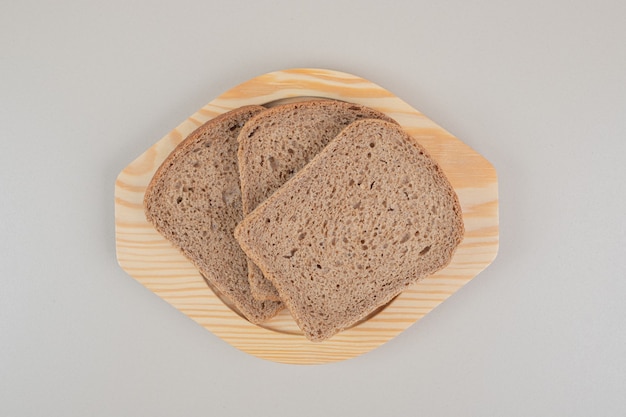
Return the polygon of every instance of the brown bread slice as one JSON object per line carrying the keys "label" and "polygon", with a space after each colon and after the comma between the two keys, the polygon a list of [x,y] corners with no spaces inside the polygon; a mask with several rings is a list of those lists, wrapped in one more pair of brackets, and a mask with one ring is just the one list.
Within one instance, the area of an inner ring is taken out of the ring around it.
{"label": "brown bread slice", "polygon": [[[318,153],[344,128],[355,120],[371,118],[393,121],[381,112],[360,105],[333,100],[319,100],[286,104],[275,107],[252,118],[244,127],[239,136],[239,162],[244,216],[249,213],[281,186],[296,172],[303,167]],[[262,300],[280,300],[279,296],[272,283],[265,278],[253,262],[248,262],[248,276],[254,298]]]}
{"label": "brown bread slice", "polygon": [[216,117],[200,127],[176,147],[157,170],[146,191],[144,199],[145,214],[149,222],[190,260],[213,286],[232,301],[237,310],[253,323],[260,323],[273,316],[282,308],[282,303],[269,301],[261,302],[252,297],[247,278],[247,259],[234,238],[233,230],[243,217],[237,161],[237,135],[246,121],[252,116],[266,110],[259,106],[247,106]]}
{"label": "brown bread slice", "polygon": [[305,167],[242,221],[235,230],[235,236],[246,253],[273,283],[298,324],[311,341],[321,341],[354,324],[388,302],[408,286],[446,266],[449,262],[464,233],[460,204],[452,187],[436,162],[397,125],[377,120],[364,120],[352,123]]}

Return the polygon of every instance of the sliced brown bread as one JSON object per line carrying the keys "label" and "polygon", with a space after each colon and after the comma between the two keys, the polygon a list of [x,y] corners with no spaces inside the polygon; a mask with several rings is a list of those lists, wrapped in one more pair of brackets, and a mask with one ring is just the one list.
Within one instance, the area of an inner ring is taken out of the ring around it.
{"label": "sliced brown bread", "polygon": [[[281,186],[295,173],[303,167],[318,153],[344,128],[355,120],[371,118],[393,121],[381,112],[360,105],[333,100],[319,100],[291,103],[277,106],[252,118],[243,128],[239,136],[239,162],[244,216],[249,213]],[[250,261],[248,267],[250,283],[254,297],[261,300],[280,300],[279,295],[271,282],[264,278],[260,270]]]}
{"label": "sliced brown bread", "polygon": [[247,260],[233,236],[233,230],[243,217],[237,159],[238,142],[237,137],[242,127],[249,118],[265,110],[259,106],[247,106],[216,117],[200,127],[176,147],[157,170],[146,191],[144,199],[145,214],[149,222],[190,260],[210,283],[233,302],[236,308],[251,322],[259,323],[275,315],[282,307],[282,303],[269,301],[261,302],[252,297],[247,278]]}
{"label": "sliced brown bread", "polygon": [[396,124],[378,120],[362,120],[351,124],[305,167],[244,219],[235,230],[235,236],[246,253],[274,285],[296,321],[310,340],[321,341],[354,324],[393,298],[408,286],[446,266],[449,262],[464,233],[460,204],[454,190],[436,162]]}

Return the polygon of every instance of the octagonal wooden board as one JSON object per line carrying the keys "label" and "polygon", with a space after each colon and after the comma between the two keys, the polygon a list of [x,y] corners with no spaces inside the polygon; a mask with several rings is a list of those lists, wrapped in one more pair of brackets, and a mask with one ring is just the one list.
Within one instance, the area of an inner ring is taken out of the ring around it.
{"label": "octagonal wooden board", "polygon": [[[298,364],[315,364],[333,362],[352,358],[376,348],[391,339],[416,322],[468,282],[494,260],[498,249],[498,197],[496,172],[492,165],[480,155],[393,94],[379,86],[355,75],[324,69],[292,69],[269,73],[250,80],[227,91],[209,103],[148,149],[120,173],[115,184],[115,213],[117,258],[122,268],[143,285],[208,330],[240,350],[262,358],[278,362]],[[312,343],[304,337],[286,309],[262,326],[253,325],[235,312],[211,290],[193,265],[153,228],[145,218],[142,205],[145,190],[155,171],[166,157],[188,134],[213,117],[240,106],[252,104],[271,106],[284,101],[299,100],[305,97],[324,97],[362,104],[383,112],[393,118],[438,161],[458,194],[461,203],[466,232],[463,240],[448,267],[410,287],[368,319],[322,343]]]}

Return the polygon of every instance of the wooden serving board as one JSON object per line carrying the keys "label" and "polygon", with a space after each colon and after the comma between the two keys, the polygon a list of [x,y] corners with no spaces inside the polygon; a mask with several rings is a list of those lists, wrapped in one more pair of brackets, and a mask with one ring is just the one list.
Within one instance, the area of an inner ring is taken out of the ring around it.
{"label": "wooden serving board", "polygon": [[[351,74],[322,69],[292,69],[269,73],[255,78],[231,89],[213,100],[144,152],[120,173],[115,184],[115,212],[117,257],[121,267],[142,284],[202,326],[242,351],[273,361],[297,364],[319,364],[349,359],[374,349],[396,336],[424,316],[469,281],[492,262],[498,251],[498,196],[496,172],[492,165],[480,155],[390,92],[371,82]],[[187,135],[211,118],[240,106],[254,104],[270,106],[286,100],[298,100],[303,97],[324,97],[362,104],[378,110],[392,117],[437,160],[455,189],[461,202],[466,233],[449,266],[407,289],[386,306],[368,319],[322,343],[312,343],[304,337],[286,309],[276,317],[261,326],[253,325],[232,310],[208,286],[193,265],[148,223],[144,215],[142,204],[146,187],[160,164]]]}

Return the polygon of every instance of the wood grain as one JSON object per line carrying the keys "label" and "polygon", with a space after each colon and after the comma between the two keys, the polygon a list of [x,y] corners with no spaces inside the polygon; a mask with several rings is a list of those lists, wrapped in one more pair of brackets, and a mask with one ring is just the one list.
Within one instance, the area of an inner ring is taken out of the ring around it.
{"label": "wood grain", "polygon": [[[272,361],[297,364],[320,364],[352,358],[376,348],[394,337],[420,319],[468,282],[494,260],[498,249],[498,193],[496,172],[492,165],[479,154],[393,94],[377,85],[354,75],[330,70],[305,68],[277,71],[257,77],[231,89],[210,102],[138,157],[119,174],[115,186],[115,215],[117,259],[122,268],[140,283],[211,332],[242,351]],[[155,171],[176,145],[200,125],[218,115],[238,107],[251,104],[268,105],[300,97],[326,97],[365,105],[383,112],[397,120],[414,139],[425,147],[439,163],[457,192],[461,203],[466,231],[464,239],[448,267],[410,287],[372,317],[322,343],[312,343],[304,337],[286,310],[262,326],[253,325],[229,308],[207,285],[196,269],[145,220],[142,204],[145,190]]]}

